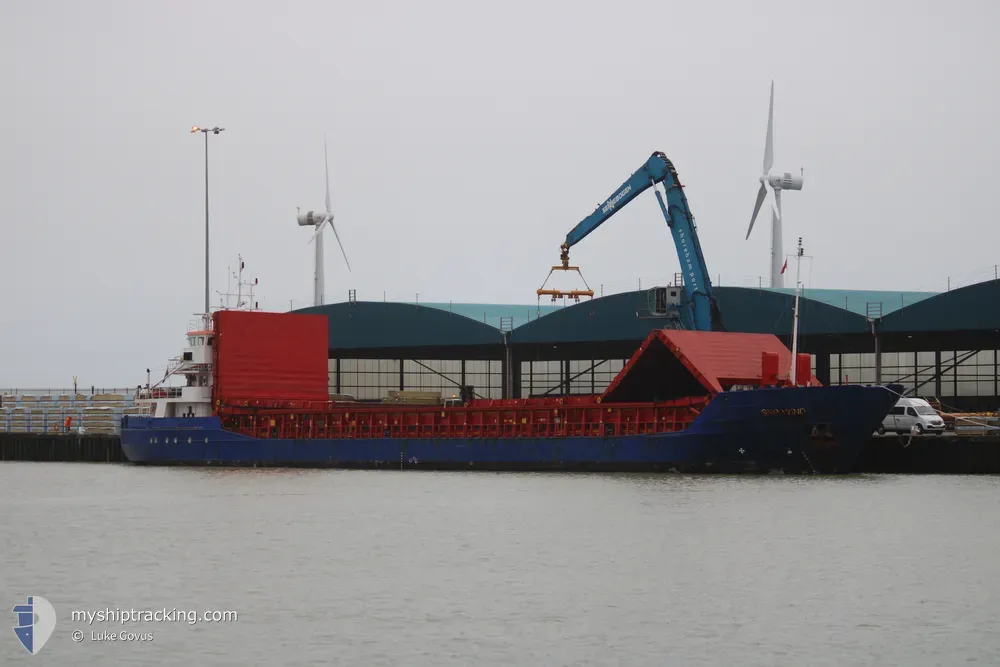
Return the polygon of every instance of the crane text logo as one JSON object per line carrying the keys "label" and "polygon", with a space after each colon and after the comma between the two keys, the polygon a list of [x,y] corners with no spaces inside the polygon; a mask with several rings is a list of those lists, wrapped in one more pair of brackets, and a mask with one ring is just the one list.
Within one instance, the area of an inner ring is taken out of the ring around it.
{"label": "crane text logo", "polygon": [[607,202],[603,208],[601,213],[608,213],[608,211],[612,210],[623,197],[630,192],[632,188],[631,184],[629,184],[619,193]]}
{"label": "crane text logo", "polygon": [[41,650],[51,636],[56,624],[56,613],[52,605],[44,598],[37,596],[28,596],[26,604],[15,605],[12,612],[17,615],[17,626],[13,627],[13,631],[23,646],[30,654],[35,655]]}
{"label": "crane text logo", "polygon": [[691,292],[698,291],[699,287],[696,273],[690,258],[691,252],[688,246],[687,238],[683,230],[679,230],[678,236],[682,250],[682,254],[684,259],[681,269],[687,269],[687,275],[691,282]]}

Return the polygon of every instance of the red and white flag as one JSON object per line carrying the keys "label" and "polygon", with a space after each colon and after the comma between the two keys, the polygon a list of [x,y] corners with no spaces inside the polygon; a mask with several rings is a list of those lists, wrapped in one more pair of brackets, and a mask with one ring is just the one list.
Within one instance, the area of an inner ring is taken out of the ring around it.
{"label": "red and white flag", "polygon": [[787,268],[787,257],[784,263],[780,272],[780,274],[783,274]]}

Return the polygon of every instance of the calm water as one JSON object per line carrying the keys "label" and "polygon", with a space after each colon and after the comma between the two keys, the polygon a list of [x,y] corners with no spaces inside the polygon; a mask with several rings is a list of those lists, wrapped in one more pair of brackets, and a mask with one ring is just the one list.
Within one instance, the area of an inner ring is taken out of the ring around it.
{"label": "calm water", "polygon": [[[107,465],[0,463],[4,534],[0,544],[0,592],[8,612],[30,594],[46,597],[58,612],[55,632],[39,654],[30,657],[13,634],[14,614],[0,628],[0,665],[408,665],[906,665],[1000,664],[1000,478],[872,476],[848,478],[742,477],[157,469]],[[71,611],[108,609],[229,610],[239,613],[235,622],[73,622]],[[152,633],[152,641],[93,641],[92,632]],[[71,639],[77,628],[86,636],[79,644]]]}

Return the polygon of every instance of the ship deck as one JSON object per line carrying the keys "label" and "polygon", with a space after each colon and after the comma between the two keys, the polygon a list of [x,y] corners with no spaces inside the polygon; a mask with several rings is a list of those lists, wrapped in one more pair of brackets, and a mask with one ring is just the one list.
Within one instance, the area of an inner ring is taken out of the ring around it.
{"label": "ship deck", "polygon": [[[618,436],[683,432],[697,418],[716,394],[734,387],[759,387],[786,383],[792,355],[775,335],[657,330],[649,335],[602,394],[565,397],[470,401],[460,406],[441,406],[255,398],[220,400],[217,412],[224,429],[254,438],[300,439],[357,438],[476,438]],[[799,385],[819,385],[811,373]]]}

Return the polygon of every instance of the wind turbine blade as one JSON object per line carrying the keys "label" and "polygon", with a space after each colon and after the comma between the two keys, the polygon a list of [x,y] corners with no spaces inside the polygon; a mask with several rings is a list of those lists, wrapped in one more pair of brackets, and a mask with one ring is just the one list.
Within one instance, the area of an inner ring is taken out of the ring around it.
{"label": "wind turbine blade", "polygon": [[761,182],[761,186],[757,194],[755,205],[749,227],[745,238],[748,239],[754,225],[755,220],[758,214],[764,199],[767,195],[765,184]]}
{"label": "wind turbine blade", "polygon": [[326,196],[325,200],[326,208],[325,212],[329,215],[331,212],[331,201],[330,194],[329,173],[327,152],[326,139],[324,135],[324,156],[326,180]]}
{"label": "wind turbine blade", "polygon": [[331,220],[330,226],[334,233],[338,243],[340,247],[349,271],[351,270],[349,262],[346,255],[346,252],[339,238],[339,234],[337,232],[335,227]]}
{"label": "wind turbine blade", "polygon": [[773,113],[774,83],[772,79],[771,86],[768,119],[767,131],[762,174],[768,174],[773,164]]}
{"label": "wind turbine blade", "polygon": [[329,219],[329,217],[324,217],[320,224],[316,226],[316,229],[313,236],[310,239],[309,244],[316,240],[319,236],[322,230],[323,226]]}

